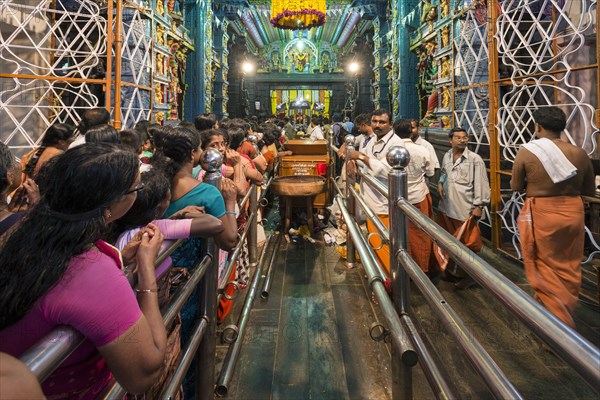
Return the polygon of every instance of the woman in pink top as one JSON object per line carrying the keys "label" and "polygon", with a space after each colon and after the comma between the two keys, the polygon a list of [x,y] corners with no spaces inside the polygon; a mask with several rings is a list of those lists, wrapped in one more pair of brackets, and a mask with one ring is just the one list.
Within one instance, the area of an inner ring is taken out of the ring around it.
{"label": "woman in pink top", "polygon": [[156,227],[150,226],[138,235],[122,255],[130,262],[137,261],[138,281],[137,293],[132,290],[122,271],[121,253],[101,240],[108,224],[124,215],[135,201],[138,191],[142,189],[136,156],[114,145],[95,143],[76,147],[51,160],[40,173],[39,185],[42,197],[39,203],[6,241],[0,252],[0,349],[16,358],[58,325],[69,325],[86,337],[84,342],[43,384],[43,390],[49,399],[94,399],[112,376],[130,393],[142,393],[150,387],[160,372],[166,350],[166,333],[158,305],[154,264],[163,236]]}
{"label": "woman in pink top", "polygon": [[144,190],[139,193],[134,204],[128,212],[113,225],[113,236],[119,236],[114,245],[119,249],[123,249],[139,230],[151,222],[160,229],[164,237],[163,249],[168,248],[176,239],[186,239],[192,237],[212,237],[222,232],[224,228],[222,221],[215,217],[205,213],[204,207],[194,206],[189,206],[171,215],[169,219],[159,219],[165,212],[170,203],[171,198],[170,191],[170,181],[159,171],[141,173],[141,181],[144,185]]}

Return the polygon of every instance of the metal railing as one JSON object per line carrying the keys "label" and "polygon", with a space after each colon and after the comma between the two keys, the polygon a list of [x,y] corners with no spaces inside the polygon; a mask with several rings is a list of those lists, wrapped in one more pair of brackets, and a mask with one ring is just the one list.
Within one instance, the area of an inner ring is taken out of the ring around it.
{"label": "metal railing", "polygon": [[[85,338],[77,331],[73,328],[68,326],[59,326],[40,339],[37,343],[30,347],[20,358],[31,371],[38,381],[42,382],[48,378],[55,369],[59,366],[84,342]],[[155,263],[155,268],[159,267],[167,258],[171,254],[180,246],[182,241],[177,241],[162,253],[160,254]],[[133,282],[132,274],[128,274],[129,281]]]}
{"label": "metal railing", "polygon": [[[498,398],[521,398],[520,394],[429,279],[408,253],[407,240],[407,225],[408,219],[425,233],[473,278],[487,289],[570,365],[596,390],[600,385],[600,371],[598,367],[600,351],[575,331],[563,323],[512,282],[417,209],[406,200],[408,187],[406,168],[411,157],[403,147],[393,147],[387,155],[387,161],[392,167],[387,178],[389,186],[359,170],[363,183],[370,185],[387,197],[389,202],[390,224],[395,227],[394,232],[387,230],[388,236],[379,231],[383,241],[389,238],[392,287],[392,297],[396,312],[400,315],[414,347],[419,355],[419,361],[432,388],[438,398],[452,398],[453,396],[407,314],[409,307],[409,278],[415,284],[438,317],[448,328],[493,394]],[[372,276],[372,262],[378,262],[351,214],[354,210],[351,202],[344,203],[338,195],[337,201],[348,227],[349,239],[355,245],[367,272],[371,286],[384,276]],[[396,376],[392,390],[393,398],[410,398],[410,390],[402,385],[410,385],[409,373],[396,354],[392,353],[392,373]],[[376,227],[378,218],[372,213],[366,212],[366,217],[372,221]],[[345,194],[360,199],[358,194],[353,188],[347,189]]]}
{"label": "metal railing", "polygon": [[[212,238],[208,240],[208,253],[192,271],[190,278],[177,291],[171,298],[170,302],[161,311],[165,326],[169,327],[175,320],[186,302],[199,285],[201,294],[198,320],[190,339],[182,351],[181,359],[169,382],[166,382],[160,398],[169,399],[176,397],[186,373],[191,366],[196,354],[202,361],[202,366],[197,368],[195,393],[196,398],[210,398],[214,395],[216,344],[216,329],[217,305],[223,293],[232,269],[240,253],[242,243],[247,240],[251,263],[253,258],[256,266],[256,229],[259,205],[266,205],[266,194],[272,180],[272,175],[263,187],[262,195],[258,198],[258,187],[253,184],[239,205],[242,210],[249,201],[249,214],[244,231],[238,239],[238,243],[228,263],[226,279],[218,283],[218,248]],[[68,326],[59,326],[41,339],[21,356],[21,360],[27,365],[39,382],[44,382],[86,339],[74,329]],[[208,151],[203,155],[202,167],[207,171],[205,178],[206,182],[220,188],[221,176],[220,172],[221,158],[219,154]],[[127,392],[113,379],[97,397],[99,399],[121,399]],[[162,265],[185,240],[179,239],[157,257],[155,269]],[[126,271],[127,278],[134,288],[137,283],[136,275]],[[250,310],[245,310],[240,318],[239,325],[244,326]],[[253,280],[259,279],[263,274],[259,269]],[[233,363],[229,363],[228,370],[233,371]],[[168,273],[168,268],[157,279]],[[243,327],[238,333],[243,336]],[[267,254],[265,245],[263,256]],[[253,293],[259,289],[255,288]]]}

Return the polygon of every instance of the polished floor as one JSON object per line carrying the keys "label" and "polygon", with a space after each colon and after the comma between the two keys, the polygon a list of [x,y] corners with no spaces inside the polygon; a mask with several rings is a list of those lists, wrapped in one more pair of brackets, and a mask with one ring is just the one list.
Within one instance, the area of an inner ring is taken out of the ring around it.
{"label": "polished floor", "polygon": [[[274,264],[273,284],[268,300],[257,298],[252,309],[249,327],[228,393],[227,398],[245,400],[279,399],[283,400],[320,399],[391,399],[390,353],[388,344],[371,341],[368,328],[379,318],[377,306],[371,301],[362,266],[349,270],[344,267],[333,247],[326,246],[322,241],[289,243],[283,240]],[[481,287],[458,292],[451,283],[441,281],[438,288],[526,399],[597,399],[598,395],[570,368],[560,359],[542,349],[536,337]],[[411,297],[413,318],[426,341],[434,347],[434,355],[445,372],[456,397],[462,399],[484,399],[493,398],[470,363],[461,353],[453,339],[435,318],[423,298],[414,292]],[[580,304],[575,312],[579,331],[596,345],[600,345],[600,323],[597,311]],[[528,291],[522,268],[500,257],[484,251],[484,256],[505,275]],[[420,367],[413,368],[414,399],[435,399],[428,386]],[[220,327],[235,322],[243,301],[240,296],[230,317]],[[217,375],[228,346],[218,343]]]}

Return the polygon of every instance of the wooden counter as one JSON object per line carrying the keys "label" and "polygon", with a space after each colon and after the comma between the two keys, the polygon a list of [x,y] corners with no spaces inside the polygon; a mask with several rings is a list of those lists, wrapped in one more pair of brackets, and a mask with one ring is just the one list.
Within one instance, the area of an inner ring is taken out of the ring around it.
{"label": "wooden counter", "polygon": [[[327,180],[325,192],[320,194],[315,197],[314,204],[315,208],[325,208],[328,204],[329,182],[329,167],[330,159],[328,155],[291,155],[293,156],[281,157],[278,176],[304,175],[315,176],[323,176]],[[299,206],[304,206],[304,202],[299,202]],[[297,202],[293,202],[295,207]]]}

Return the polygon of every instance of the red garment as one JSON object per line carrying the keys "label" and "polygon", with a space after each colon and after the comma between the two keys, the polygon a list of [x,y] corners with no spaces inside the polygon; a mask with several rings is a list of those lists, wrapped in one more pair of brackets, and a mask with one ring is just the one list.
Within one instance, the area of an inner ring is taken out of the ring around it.
{"label": "red garment", "polygon": [[[220,301],[218,305],[217,314],[217,320],[219,323],[223,321],[231,311],[233,304],[233,300],[228,299],[223,296]],[[235,294],[235,289],[232,285],[228,285],[223,292],[232,298]],[[236,267],[234,267],[228,281],[234,281],[236,277]]]}
{"label": "red garment", "polygon": [[239,154],[246,155],[251,158],[255,157],[256,150],[254,146],[249,142],[245,140],[242,143],[236,150]]}
{"label": "red garment", "polygon": [[[425,233],[410,221],[408,222],[408,246],[409,254],[421,268],[423,272],[429,272],[430,262],[432,250],[432,241]],[[414,205],[418,209],[425,215],[431,219],[433,218],[432,198],[430,194],[427,194],[424,200]]]}
{"label": "red garment", "polygon": [[[465,221],[463,221],[448,217],[445,213],[438,211],[436,219],[438,225],[454,236],[457,237],[460,230],[465,222],[467,223],[462,234],[459,239],[461,243],[474,252],[477,253],[482,250],[483,244],[477,218],[469,218]],[[460,268],[457,269],[454,261],[446,257],[444,262],[439,256],[437,245],[434,245],[434,253],[442,270],[448,269],[453,274],[459,276],[466,275]],[[445,263],[447,267],[443,267]]]}

